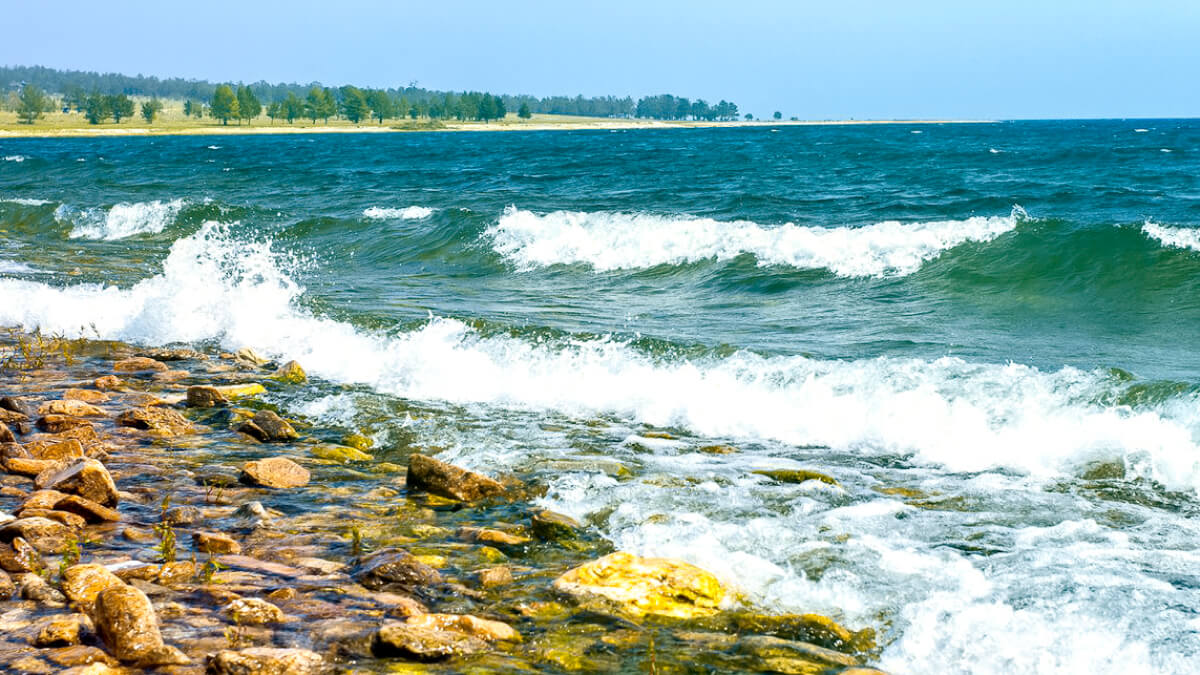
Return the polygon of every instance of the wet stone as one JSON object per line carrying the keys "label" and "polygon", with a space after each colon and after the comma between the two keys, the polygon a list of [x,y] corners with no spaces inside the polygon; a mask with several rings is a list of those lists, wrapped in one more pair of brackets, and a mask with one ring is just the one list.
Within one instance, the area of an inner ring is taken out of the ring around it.
{"label": "wet stone", "polygon": [[245,624],[256,625],[285,622],[286,617],[283,611],[274,604],[258,598],[241,598],[235,600],[225,607],[223,611],[237,624]]}
{"label": "wet stone", "polygon": [[51,586],[40,575],[32,573],[25,573],[18,579],[18,588],[20,597],[48,607],[65,607],[67,599],[61,592]]}
{"label": "wet stone", "polygon": [[310,481],[310,472],[291,460],[283,457],[274,457],[265,459],[248,462],[242,466],[241,481],[248,484],[274,488],[291,488],[305,486]]}
{"label": "wet stone", "polygon": [[44,621],[33,641],[34,645],[38,647],[59,647],[79,644],[82,635],[91,625],[90,619],[81,614],[70,614],[72,615],[57,616]]}
{"label": "wet stone", "polygon": [[306,381],[307,377],[304,370],[297,361],[292,360],[279,367],[274,373],[272,377],[283,382],[294,384],[302,383]]}
{"label": "wet stone", "polygon": [[552,542],[569,541],[577,539],[582,528],[582,524],[570,517],[554,512],[546,510],[542,510],[534,513],[531,519],[531,528],[535,536],[542,541]]}
{"label": "wet stone", "polygon": [[168,437],[181,435],[191,432],[193,428],[190,422],[179,413],[174,410],[158,406],[136,408],[123,412],[118,416],[116,421],[118,425],[145,430],[157,435]]}
{"label": "wet stone", "polygon": [[203,513],[198,507],[188,505],[184,506],[171,507],[166,513],[163,519],[168,523],[172,525],[187,525],[199,522],[204,519]]}
{"label": "wet stone", "polygon": [[7,572],[18,574],[43,569],[45,566],[39,551],[21,537],[15,537],[9,545],[0,544],[0,567]]}
{"label": "wet stone", "polygon": [[124,662],[142,665],[165,665],[188,662],[185,656],[164,646],[153,606],[145,593],[131,586],[123,584],[104,589],[96,598],[93,618],[97,632],[112,655]]}
{"label": "wet stone", "polygon": [[432,567],[422,562],[406,551],[392,548],[378,551],[364,558],[354,576],[355,580],[367,588],[372,590],[403,591],[442,582],[441,574]]}
{"label": "wet stone", "polygon": [[38,489],[51,489],[76,494],[93,502],[110,507],[116,505],[119,499],[119,495],[112,477],[102,463],[94,459],[83,459],[62,468],[50,468],[38,474],[35,483]]}
{"label": "wet stone", "polygon": [[113,586],[124,585],[124,582],[104,566],[97,564],[77,564],[64,570],[62,588],[67,597],[74,603],[85,610],[90,611],[98,595],[105,590]]}
{"label": "wet stone", "polygon": [[79,400],[70,399],[66,400],[59,400],[49,401],[41,405],[38,410],[38,414],[45,416],[53,414],[80,417],[85,417],[104,416],[104,412],[95,406]]}
{"label": "wet stone", "polygon": [[39,418],[37,422],[37,428],[48,433],[60,433],[78,427],[91,426],[91,422],[83,418],[60,414],[48,414]]}
{"label": "wet stone", "polygon": [[188,407],[201,408],[209,408],[218,406],[227,403],[226,397],[217,389],[211,386],[192,386],[187,389],[186,398]]}
{"label": "wet stone", "polygon": [[291,424],[270,410],[262,410],[257,412],[253,418],[239,426],[238,431],[246,434],[262,442],[288,442],[300,437]]}
{"label": "wet stone", "polygon": [[62,398],[65,400],[76,400],[91,404],[107,402],[112,398],[109,395],[101,391],[89,389],[71,388],[63,392]]}
{"label": "wet stone", "polygon": [[146,357],[132,357],[118,361],[113,364],[113,370],[116,372],[133,373],[146,372],[162,372],[168,370],[168,366],[160,361]]}
{"label": "wet stone", "polygon": [[22,417],[34,417],[36,407],[27,399],[21,397],[5,396],[0,398],[0,409],[14,413]]}
{"label": "wet stone", "polygon": [[488,643],[478,638],[457,632],[415,627],[398,623],[385,625],[375,634],[372,644],[372,650],[375,655],[381,657],[397,657],[424,662],[433,662],[445,660],[454,657],[478,653],[489,649]]}
{"label": "wet stone", "polygon": [[193,543],[196,550],[204,553],[227,554],[240,554],[242,549],[240,544],[231,537],[227,535],[219,533],[203,532],[195,532],[193,535]]}
{"label": "wet stone", "polygon": [[468,502],[503,494],[505,489],[499,482],[482,475],[421,454],[414,454],[409,457],[407,484],[410,489],[421,490],[435,495]]}
{"label": "wet stone", "polygon": [[207,663],[207,672],[211,675],[317,675],[332,670],[321,655],[309,650],[255,647],[237,651],[231,650],[224,650],[210,656]]}
{"label": "wet stone", "polygon": [[125,382],[115,375],[108,375],[97,378],[93,381],[93,385],[97,390],[101,391],[116,390],[124,388]]}
{"label": "wet stone", "polygon": [[60,553],[68,547],[68,541],[76,536],[77,530],[55,520],[36,516],[34,517],[20,518],[0,526],[0,541],[10,542],[18,537],[27,542],[40,552],[45,553]]}

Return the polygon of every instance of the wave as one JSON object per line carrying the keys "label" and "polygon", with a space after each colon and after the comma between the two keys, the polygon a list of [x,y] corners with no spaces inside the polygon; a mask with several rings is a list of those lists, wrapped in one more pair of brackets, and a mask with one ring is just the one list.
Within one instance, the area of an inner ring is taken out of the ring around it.
{"label": "wave", "polygon": [[1195,251],[1200,251],[1200,229],[1172,227],[1146,222],[1142,227],[1142,232],[1161,243],[1162,245],[1173,248],[1189,249]]}
{"label": "wave", "polygon": [[664,216],[634,213],[558,211],[542,215],[508,206],[496,224],[485,232],[495,251],[522,270],[561,264],[585,264],[600,272],[694,263],[706,260],[728,260],[743,255],[753,255],[761,266],[779,265],[803,269],[825,269],[841,277],[905,276],[948,250],[969,242],[986,242],[1014,229],[1027,215],[1017,206],[1009,216],[911,223],[889,221],[861,227],[811,227],[788,224],[769,228],[750,221],[722,221],[684,216]]}
{"label": "wave", "polygon": [[106,210],[100,208],[76,209],[65,204],[58,207],[54,215],[59,222],[74,225],[69,237],[113,241],[140,234],[153,234],[161,232],[172,223],[186,203],[182,198],[168,201],[157,200],[148,202],[118,203]]}
{"label": "wave", "polygon": [[18,154],[19,155],[10,155],[3,157],[3,160],[9,162],[17,162],[17,163],[25,161],[26,157]]}
{"label": "wave", "polygon": [[361,330],[348,323],[319,316],[299,307],[304,290],[287,272],[290,263],[267,240],[239,241],[227,226],[208,221],[194,234],[175,240],[159,274],[125,289],[89,284],[62,287],[14,279],[0,279],[0,323],[73,335],[87,325],[101,337],[145,344],[215,340],[232,349],[248,346],[273,357],[298,359],[314,375],[412,399],[557,412],[572,415],[614,414],[641,423],[686,428],[704,437],[765,439],[799,445],[818,444],[862,454],[900,454],[962,472],[1004,467],[1040,476],[1056,476],[1091,461],[1124,461],[1131,471],[1177,488],[1200,488],[1200,413],[1194,392],[1135,408],[1109,404],[1128,384],[1108,374],[1066,368],[1052,373],[1021,365],[975,364],[956,358],[834,361],[796,356],[764,356],[743,350],[724,357],[656,357],[619,338],[550,337],[533,341],[507,335],[486,335],[459,320],[432,317],[421,327],[394,335]]}
{"label": "wave", "polygon": [[51,204],[52,202],[48,200],[29,198],[5,198],[0,199],[0,203],[8,203],[26,206],[42,206]]}
{"label": "wave", "polygon": [[0,274],[16,274],[27,273],[35,271],[32,267],[24,263],[10,260],[0,259]]}
{"label": "wave", "polygon": [[362,215],[369,219],[423,219],[429,217],[435,209],[414,205],[402,208],[369,207],[363,211]]}

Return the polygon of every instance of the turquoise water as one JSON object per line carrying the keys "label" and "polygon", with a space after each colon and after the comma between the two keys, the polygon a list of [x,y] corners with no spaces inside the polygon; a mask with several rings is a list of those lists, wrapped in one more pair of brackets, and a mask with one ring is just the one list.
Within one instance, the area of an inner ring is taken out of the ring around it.
{"label": "turquoise water", "polygon": [[[502,133],[0,140],[0,324],[154,344],[187,343],[298,359],[318,380],[278,403],[322,426],[365,428],[398,457],[413,447],[441,446],[452,461],[493,472],[511,471],[548,485],[545,505],[588,520],[623,549],[685,558],[716,572],[763,608],[825,612],[882,631],[884,667],[900,672],[1189,672],[1200,651],[1200,554],[1194,517],[1200,505],[1200,375],[1200,122],[1124,121]],[[776,484],[752,470],[803,467],[834,474],[843,486]],[[733,443],[741,452],[716,456],[696,450],[712,443]],[[676,440],[645,438],[649,430],[668,430]]]}

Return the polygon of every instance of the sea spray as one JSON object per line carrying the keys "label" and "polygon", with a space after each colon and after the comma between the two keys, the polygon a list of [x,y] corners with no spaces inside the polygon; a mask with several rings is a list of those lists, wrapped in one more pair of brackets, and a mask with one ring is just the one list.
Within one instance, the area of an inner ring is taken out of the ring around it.
{"label": "sea spray", "polygon": [[69,237],[113,241],[140,234],[152,234],[161,232],[172,223],[186,203],[182,198],[176,200],[127,203],[118,203],[106,210],[98,208],[76,209],[64,204],[56,210],[55,217],[59,222],[74,225]]}

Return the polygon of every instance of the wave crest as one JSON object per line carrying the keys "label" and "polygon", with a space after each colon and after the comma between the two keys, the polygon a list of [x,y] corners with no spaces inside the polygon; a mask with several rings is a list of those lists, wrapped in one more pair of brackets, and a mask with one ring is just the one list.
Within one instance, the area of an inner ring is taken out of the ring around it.
{"label": "wave crest", "polygon": [[750,221],[724,221],[683,216],[662,216],[636,213],[559,211],[541,215],[509,206],[495,225],[486,231],[495,251],[523,270],[562,264],[585,264],[600,272],[694,263],[706,260],[728,260],[744,254],[754,255],[760,266],[782,265],[802,269],[825,269],[841,277],[907,276],[943,252],[967,242],[987,242],[1015,228],[1026,215],[1019,206],[1007,217],[973,217],[962,220],[904,223],[889,221],[861,227],[812,227],[789,224],[769,228]]}
{"label": "wave crest", "polygon": [[1147,221],[1142,228],[1142,232],[1167,247],[1189,249],[1195,251],[1200,251],[1200,229],[1172,227],[1161,225]]}
{"label": "wave crest", "polygon": [[362,215],[369,219],[423,219],[429,217],[434,211],[434,209],[416,205],[400,208],[370,207],[364,210]]}
{"label": "wave crest", "polygon": [[186,203],[182,198],[169,201],[156,200],[150,202],[118,203],[106,210],[95,208],[78,210],[64,204],[54,211],[57,221],[74,225],[69,237],[113,241],[140,234],[159,233],[172,223]]}

